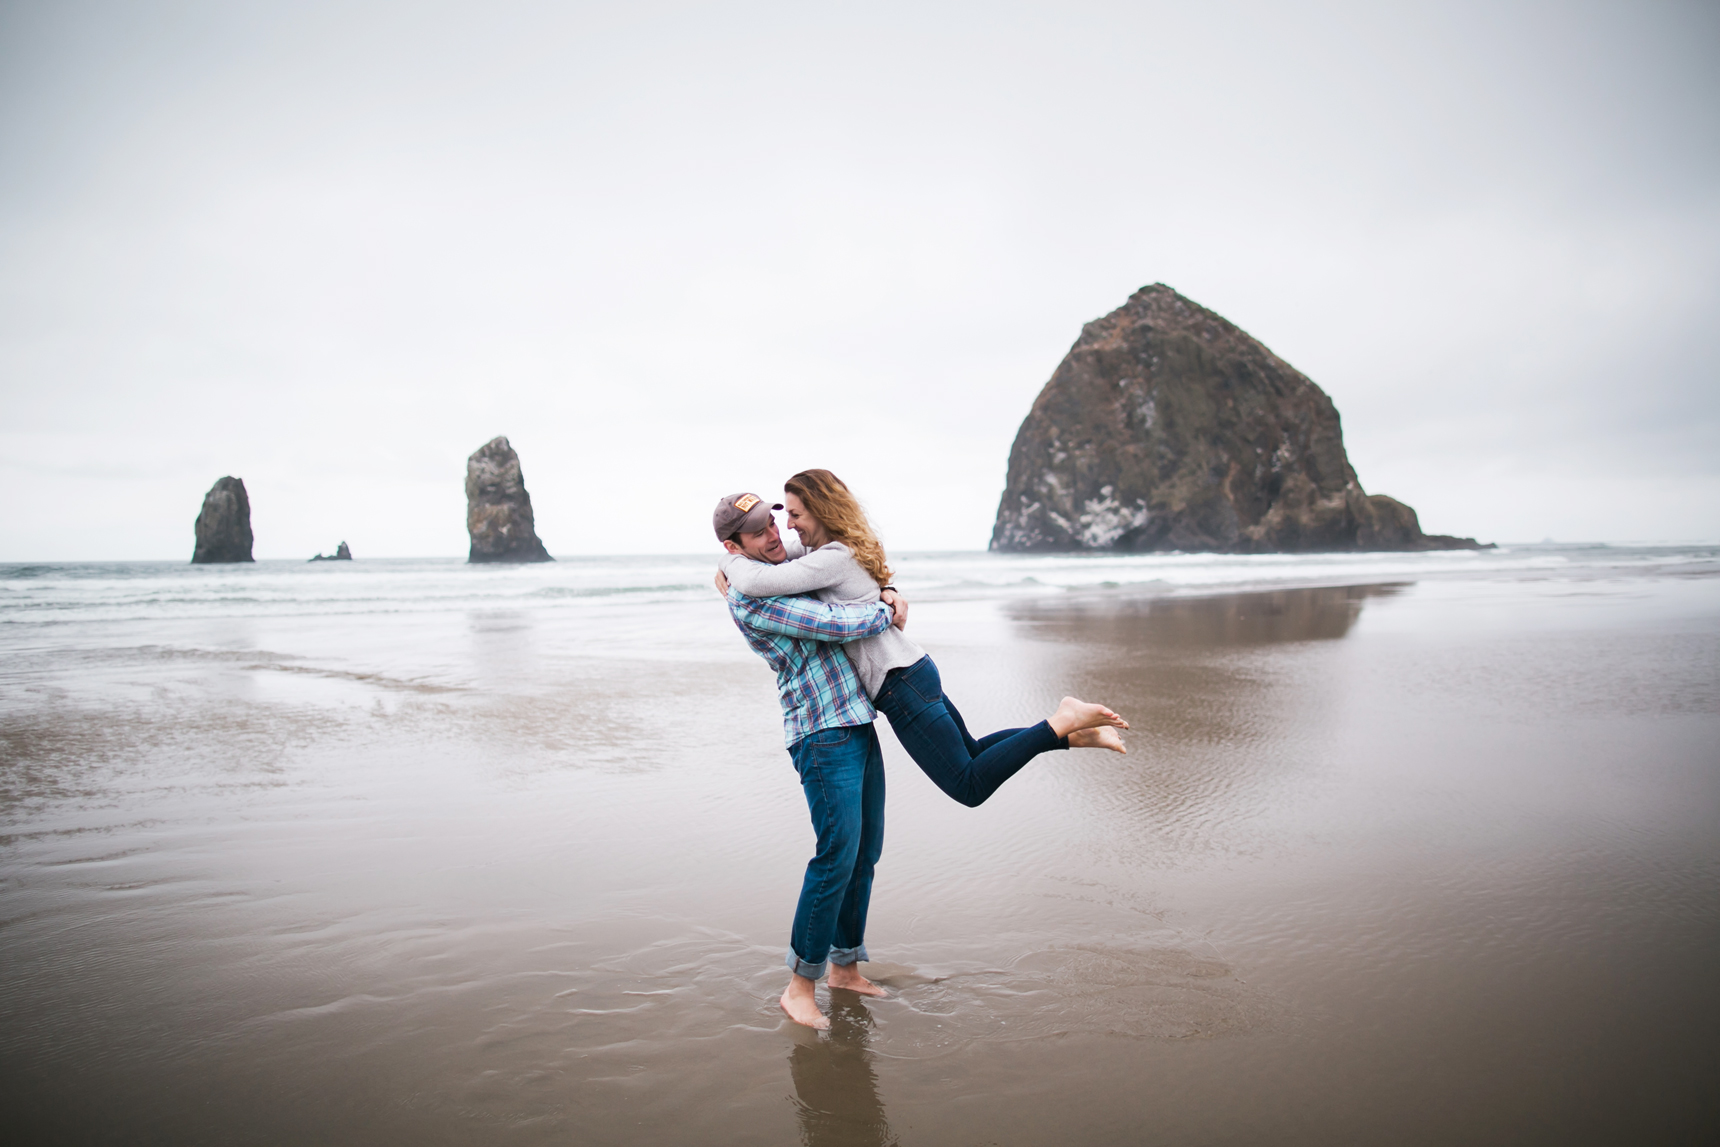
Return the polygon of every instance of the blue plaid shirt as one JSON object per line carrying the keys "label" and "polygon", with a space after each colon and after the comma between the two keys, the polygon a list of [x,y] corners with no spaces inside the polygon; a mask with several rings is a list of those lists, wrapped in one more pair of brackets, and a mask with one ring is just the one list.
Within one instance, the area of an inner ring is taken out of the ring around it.
{"label": "blue plaid shirt", "polygon": [[817,730],[871,723],[877,717],[846,654],[837,645],[881,633],[890,626],[894,613],[886,603],[834,604],[803,596],[752,598],[730,588],[727,597],[730,613],[748,643],[776,672],[787,745],[792,748],[798,741]]}

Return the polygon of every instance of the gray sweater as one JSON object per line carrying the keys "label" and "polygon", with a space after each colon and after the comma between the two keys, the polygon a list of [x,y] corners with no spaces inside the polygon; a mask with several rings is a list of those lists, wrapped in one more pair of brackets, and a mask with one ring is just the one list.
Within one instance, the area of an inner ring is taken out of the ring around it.
{"label": "gray sweater", "polygon": [[[832,542],[810,552],[791,538],[783,538],[790,559],[776,566],[735,554],[725,554],[719,564],[733,588],[751,597],[775,597],[812,593],[821,601],[836,603],[862,603],[878,601],[881,589],[841,542]],[[893,626],[878,635],[843,644],[843,649],[852,661],[868,698],[875,698],[889,669],[912,665],[925,655],[923,650]]]}

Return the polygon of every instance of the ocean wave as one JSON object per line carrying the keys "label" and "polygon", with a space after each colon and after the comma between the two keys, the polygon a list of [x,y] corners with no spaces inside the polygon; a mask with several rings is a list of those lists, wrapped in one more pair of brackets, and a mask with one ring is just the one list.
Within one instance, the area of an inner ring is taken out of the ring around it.
{"label": "ocean wave", "polygon": [[[424,613],[495,610],[621,609],[634,605],[711,600],[712,554],[578,557],[529,566],[472,566],[459,559],[376,559],[342,564],[338,571],[294,561],[266,561],[244,566],[190,566],[179,563],[23,563],[0,566],[0,626],[49,625],[80,621]],[[941,601],[1076,594],[1191,595],[1304,585],[1364,584],[1454,578],[1571,578],[1720,576],[1720,545],[1563,545],[1506,546],[1496,550],[1303,555],[1125,554],[1010,555],[981,552],[906,553],[893,556],[899,586],[914,600]]]}

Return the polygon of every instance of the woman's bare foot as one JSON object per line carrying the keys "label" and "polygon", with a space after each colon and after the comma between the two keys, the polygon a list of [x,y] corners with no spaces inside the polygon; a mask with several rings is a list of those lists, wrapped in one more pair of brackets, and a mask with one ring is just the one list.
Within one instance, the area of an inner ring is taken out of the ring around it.
{"label": "woman's bare foot", "polygon": [[779,1002],[782,1009],[791,1020],[817,1030],[827,1030],[831,1023],[818,1009],[815,994],[816,983],[812,980],[796,973],[791,973],[791,979]]}
{"label": "woman's bare foot", "polygon": [[1085,702],[1066,696],[1048,722],[1052,730],[1059,736],[1067,736],[1079,730],[1108,726],[1127,729],[1129,724],[1113,711],[1104,706]]}
{"label": "woman's bare foot", "polygon": [[1068,737],[1070,748],[1085,747],[1100,748],[1126,754],[1127,750],[1119,734],[1115,728],[1107,726],[1074,731]]}
{"label": "woman's bare foot", "polygon": [[883,997],[887,995],[887,990],[867,980],[859,971],[857,965],[838,965],[832,964],[829,969],[828,982],[831,988],[845,990],[868,996]]}

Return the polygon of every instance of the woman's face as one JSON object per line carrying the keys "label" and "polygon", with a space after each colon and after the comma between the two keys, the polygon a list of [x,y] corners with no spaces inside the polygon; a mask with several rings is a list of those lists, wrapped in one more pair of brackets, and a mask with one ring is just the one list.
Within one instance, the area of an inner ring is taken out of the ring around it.
{"label": "woman's face", "polygon": [[796,531],[803,545],[808,549],[815,549],[829,542],[830,538],[820,523],[808,512],[798,496],[792,493],[786,493],[784,497],[784,507],[789,528]]}

